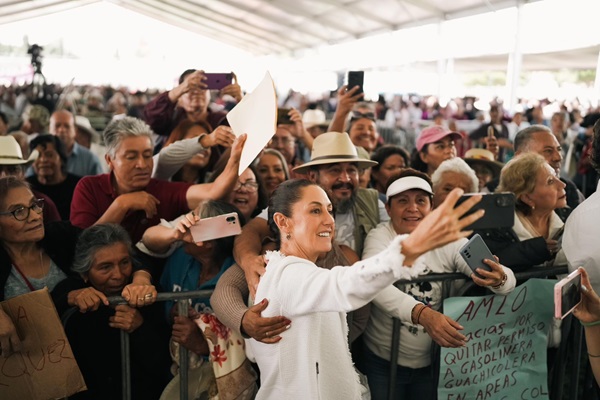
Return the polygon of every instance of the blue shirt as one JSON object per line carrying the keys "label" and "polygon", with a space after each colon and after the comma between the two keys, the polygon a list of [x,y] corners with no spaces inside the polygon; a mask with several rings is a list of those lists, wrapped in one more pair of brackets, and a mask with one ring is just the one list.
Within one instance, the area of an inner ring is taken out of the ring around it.
{"label": "blue shirt", "polygon": [[67,170],[69,173],[83,177],[89,175],[98,175],[104,173],[103,169],[97,156],[85,147],[81,146],[77,143],[75,143],[71,154],[68,158],[67,165]]}
{"label": "blue shirt", "polygon": [[[163,290],[172,292],[202,290],[213,290],[220,276],[235,262],[232,256],[227,257],[223,263],[217,275],[200,285],[198,283],[202,266],[199,262],[190,255],[185,252],[184,247],[179,247],[167,260],[160,281]],[[191,299],[191,304],[197,312],[204,313],[209,312],[213,312],[210,306],[210,297],[204,298]],[[169,317],[171,309],[175,303],[174,301],[166,301],[165,303],[167,318]]]}

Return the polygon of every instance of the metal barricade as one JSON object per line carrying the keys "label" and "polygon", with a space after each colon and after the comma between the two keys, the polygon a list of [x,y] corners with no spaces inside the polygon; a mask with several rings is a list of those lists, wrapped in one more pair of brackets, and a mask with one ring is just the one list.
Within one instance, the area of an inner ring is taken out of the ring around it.
{"label": "metal barricade", "polygon": [[[550,268],[535,268],[515,274],[517,281],[532,278],[540,278],[568,273],[567,265]],[[409,280],[403,280],[397,281],[394,285],[396,286],[409,283],[417,283],[437,281],[453,281],[459,279],[465,279],[465,275],[461,273],[447,273],[439,274],[433,273]],[[388,400],[393,400],[395,395],[395,390],[397,366],[397,357],[390,357],[390,377],[388,389]],[[399,346],[401,321],[393,317],[393,330],[391,340],[390,354],[398,354]],[[572,374],[569,399],[576,399],[578,391],[578,383],[577,378],[579,374],[579,365],[577,362]],[[575,334],[575,359],[580,359],[582,348],[582,338],[581,329],[578,330],[579,334]],[[463,293],[475,284],[471,281],[464,285],[462,292]],[[559,385],[561,388],[563,375],[559,375],[561,381]],[[560,341],[567,340],[564,336]]]}
{"label": "metal barricade", "polygon": [[[122,371],[122,392],[123,400],[131,400],[131,395],[130,377],[131,379],[130,363],[129,334],[121,329],[121,349]],[[179,346],[179,363],[180,385],[180,400],[188,400],[188,350],[182,346]],[[211,297],[213,290],[198,290],[196,291],[174,292],[166,292],[158,293],[156,301],[183,300],[206,297]],[[177,305],[179,315],[184,316],[188,316],[188,309],[187,302],[179,301]],[[126,300],[120,296],[111,296],[108,299],[110,305],[128,304]]]}

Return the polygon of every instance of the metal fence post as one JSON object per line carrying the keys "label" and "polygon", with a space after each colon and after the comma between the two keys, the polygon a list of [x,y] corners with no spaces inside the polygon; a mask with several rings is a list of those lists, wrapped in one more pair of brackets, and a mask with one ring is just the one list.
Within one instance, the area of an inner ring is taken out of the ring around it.
{"label": "metal fence post", "polygon": [[130,385],[131,371],[129,333],[123,330],[120,331],[121,350],[121,354],[122,388],[122,396],[123,400],[131,400],[131,389]]}

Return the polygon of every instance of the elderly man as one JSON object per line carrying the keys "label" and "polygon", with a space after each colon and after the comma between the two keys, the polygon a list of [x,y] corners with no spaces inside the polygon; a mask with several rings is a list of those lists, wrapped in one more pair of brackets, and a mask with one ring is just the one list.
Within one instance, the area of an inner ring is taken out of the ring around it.
{"label": "elderly man", "polygon": [[[581,266],[585,268],[589,275],[590,280],[595,291],[600,293],[600,251],[597,246],[597,238],[600,237],[600,224],[598,218],[600,214],[600,191],[596,190],[593,194],[588,197],[579,207],[572,212],[566,222],[563,238],[562,247],[568,262],[571,271]],[[592,149],[590,158],[593,166],[598,173],[600,173],[600,120],[594,124],[593,130]]]}
{"label": "elderly man", "polygon": [[[389,220],[384,204],[379,200],[377,192],[373,189],[364,189],[359,187],[359,170],[377,164],[373,161],[361,159],[358,155],[356,148],[345,133],[328,132],[320,135],[314,140],[311,161],[295,168],[296,173],[307,174],[309,179],[317,183],[330,195],[335,207],[336,232],[335,237],[338,243],[347,245],[361,255],[366,234],[380,222]],[[239,265],[244,269],[251,291],[257,285],[259,277],[264,271],[264,262],[260,252],[262,239],[270,234],[266,219],[266,209],[260,216],[251,221],[245,226],[241,235],[236,238],[234,249],[234,256]]]}
{"label": "elderly man", "polygon": [[73,114],[66,110],[60,110],[53,113],[50,118],[50,133],[61,139],[66,149],[68,158],[67,163],[67,171],[72,174],[80,176],[95,175],[103,173],[102,167],[100,161],[96,155],[86,148],[78,144],[75,139],[77,134],[75,120]]}
{"label": "elderly man", "polygon": [[161,219],[172,220],[194,208],[203,200],[219,199],[232,189],[237,180],[241,152],[246,136],[242,135],[234,143],[230,158],[223,173],[212,183],[191,185],[186,183],[164,181],[151,178],[153,166],[153,145],[151,128],[141,120],[129,116],[110,123],[104,131],[104,138],[107,149],[106,160],[111,173],[83,178],[76,187],[71,208],[71,221],[74,225],[85,228],[98,223],[115,223],[123,225],[131,236],[133,242],[138,242],[146,229],[159,223]]}
{"label": "elderly man", "polygon": [[[557,174],[560,174],[562,161],[563,159],[561,146],[555,136],[549,128],[543,125],[533,125],[518,132],[514,140],[515,156],[528,152],[533,152],[542,155],[550,166],[555,170]],[[572,210],[584,200],[584,197],[573,182],[567,178],[561,177],[560,179],[566,184],[567,204]],[[492,193],[499,183],[499,178],[487,184],[486,187]],[[571,210],[562,210],[558,213],[564,221]]]}

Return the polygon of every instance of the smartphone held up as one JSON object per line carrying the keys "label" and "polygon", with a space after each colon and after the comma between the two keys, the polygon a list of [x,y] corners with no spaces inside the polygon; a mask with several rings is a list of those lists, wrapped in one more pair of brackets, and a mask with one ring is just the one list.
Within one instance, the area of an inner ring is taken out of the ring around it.
{"label": "smartphone held up", "polygon": [[205,78],[204,82],[206,85],[206,89],[211,90],[220,90],[233,83],[233,73],[204,73]]}
{"label": "smartphone held up", "polygon": [[241,232],[241,227],[238,214],[234,212],[225,214],[214,217],[201,219],[195,224],[190,227],[190,232],[195,243],[202,242],[240,234]]}
{"label": "smartphone held up", "polygon": [[554,288],[555,318],[563,319],[574,310],[574,309],[581,301],[581,273],[579,268],[557,283]]}

